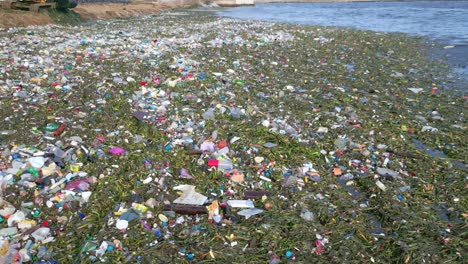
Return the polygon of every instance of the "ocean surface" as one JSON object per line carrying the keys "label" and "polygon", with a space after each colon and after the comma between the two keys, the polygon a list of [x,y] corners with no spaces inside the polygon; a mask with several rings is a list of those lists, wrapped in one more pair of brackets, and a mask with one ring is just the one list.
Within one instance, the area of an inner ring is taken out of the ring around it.
{"label": "ocean surface", "polygon": [[243,19],[296,23],[301,24],[346,27],[384,32],[400,32],[412,35],[423,35],[446,46],[455,46],[439,50],[438,53],[446,57],[456,73],[464,79],[468,79],[468,1],[417,1],[413,2],[361,2],[309,3],[261,3],[254,6],[246,6],[227,9],[218,11],[218,15]]}

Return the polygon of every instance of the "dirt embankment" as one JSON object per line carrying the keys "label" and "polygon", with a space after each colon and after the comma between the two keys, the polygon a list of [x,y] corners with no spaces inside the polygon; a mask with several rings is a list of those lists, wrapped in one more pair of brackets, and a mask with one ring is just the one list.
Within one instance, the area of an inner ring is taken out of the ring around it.
{"label": "dirt embankment", "polygon": [[157,13],[163,10],[180,7],[176,2],[167,3],[149,2],[135,2],[126,4],[120,3],[91,3],[81,4],[73,10],[78,13],[85,20],[110,19],[110,18],[125,17],[134,16],[144,14],[150,14]]}
{"label": "dirt embankment", "polygon": [[22,27],[32,25],[43,25],[48,24],[53,22],[51,18],[47,14],[41,13],[36,13],[27,11],[15,10],[10,10],[0,9],[0,28]]}
{"label": "dirt embankment", "polygon": [[[160,12],[167,9],[194,6],[198,3],[198,0],[177,0],[173,1],[166,1],[162,2],[158,1],[133,1],[127,4],[119,3],[82,3],[72,10],[79,14],[83,20],[87,21],[92,20],[105,19],[134,16],[144,14],[151,14]],[[32,25],[41,25],[53,23],[53,19],[45,12],[37,13],[26,11],[6,9],[0,9],[0,28],[21,27]]]}

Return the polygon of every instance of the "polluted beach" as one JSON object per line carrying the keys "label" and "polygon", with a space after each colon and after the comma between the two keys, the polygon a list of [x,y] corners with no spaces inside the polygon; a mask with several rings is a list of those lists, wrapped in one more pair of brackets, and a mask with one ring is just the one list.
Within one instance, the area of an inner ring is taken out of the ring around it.
{"label": "polluted beach", "polygon": [[423,37],[344,28],[292,24],[227,18],[203,9],[179,9],[144,16],[97,21],[78,25],[50,25],[0,30],[0,260],[4,263],[315,263],[460,263],[465,258],[467,217],[466,188],[467,173],[466,94],[451,87],[452,68],[442,59],[431,59],[426,54],[437,44]]}

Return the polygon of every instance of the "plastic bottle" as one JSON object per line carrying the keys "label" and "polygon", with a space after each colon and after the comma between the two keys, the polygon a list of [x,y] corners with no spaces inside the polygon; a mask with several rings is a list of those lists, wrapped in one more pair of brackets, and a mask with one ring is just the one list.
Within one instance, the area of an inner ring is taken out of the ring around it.
{"label": "plastic bottle", "polygon": [[231,161],[227,160],[222,160],[210,159],[207,164],[209,168],[210,167],[215,167],[219,169],[220,170],[225,171],[229,171],[233,169],[233,165]]}
{"label": "plastic bottle", "polygon": [[59,148],[57,147],[53,147],[51,150],[55,156],[59,157],[63,157],[63,156],[65,152]]}
{"label": "plastic bottle", "polygon": [[12,135],[16,133],[16,130],[0,130],[0,135]]}
{"label": "plastic bottle", "polygon": [[41,241],[45,239],[49,234],[50,233],[50,229],[45,227],[41,227],[32,233],[31,236],[37,241]]}
{"label": "plastic bottle", "polygon": [[61,125],[54,131],[53,132],[54,136],[58,136],[67,128],[65,127],[67,126]]}
{"label": "plastic bottle", "polygon": [[55,123],[51,123],[47,124],[44,128],[44,130],[47,132],[52,132],[56,131],[59,127],[59,124]]}

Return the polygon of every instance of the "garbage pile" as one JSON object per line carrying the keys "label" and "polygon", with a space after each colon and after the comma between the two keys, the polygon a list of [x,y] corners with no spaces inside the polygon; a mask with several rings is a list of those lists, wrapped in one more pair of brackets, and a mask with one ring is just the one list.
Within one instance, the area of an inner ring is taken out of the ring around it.
{"label": "garbage pile", "polygon": [[48,26],[0,30],[0,118],[0,263],[74,263],[105,262],[156,263],[197,261],[259,263],[338,261],[407,262],[461,260],[467,216],[463,192],[466,179],[466,138],[463,106],[467,97],[443,87],[451,85],[442,78],[445,68],[427,60],[419,39],[403,35],[228,19],[197,11],[185,11],[128,19],[104,21],[78,26]]}

